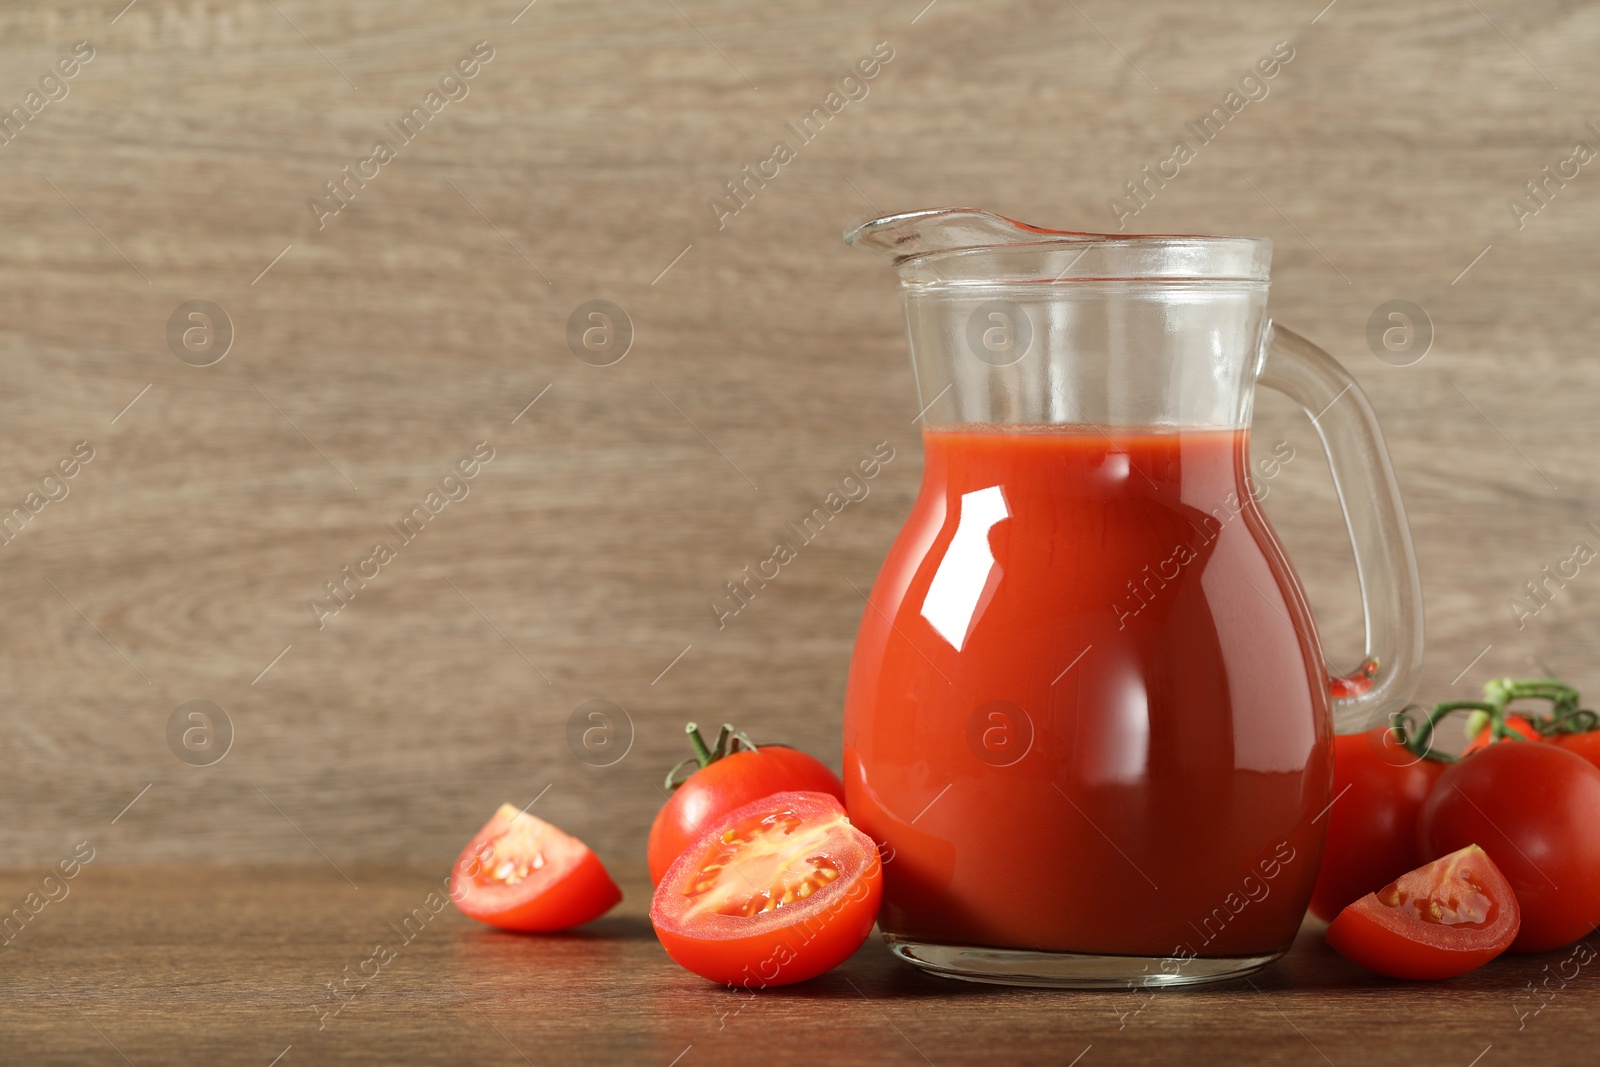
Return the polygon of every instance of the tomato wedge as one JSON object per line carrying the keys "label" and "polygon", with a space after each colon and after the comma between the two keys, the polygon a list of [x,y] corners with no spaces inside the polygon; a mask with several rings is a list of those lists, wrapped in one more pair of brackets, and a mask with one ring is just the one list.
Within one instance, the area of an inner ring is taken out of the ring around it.
{"label": "tomato wedge", "polygon": [[1481,847],[1470,845],[1405,874],[1382,890],[1366,895],[1343,910],[1326,931],[1327,942],[1345,958],[1390,977],[1418,980],[1450,978],[1473,969],[1504,952],[1516,938],[1521,922],[1521,909],[1508,881]]}
{"label": "tomato wedge", "polygon": [[798,983],[828,971],[852,955],[870,933],[882,898],[881,860],[873,840],[853,825],[837,799],[826,793],[800,791],[777,793],[729,812],[691,845],[668,868],[654,894],[650,919],[668,955],[691,972],[731,987],[757,988]]}
{"label": "tomato wedge", "polygon": [[453,871],[450,896],[462,912],[479,921],[507,930],[544,932],[564,930],[596,919],[620,901],[623,895],[595,854],[580,840],[508,803],[501,806],[461,853]]}

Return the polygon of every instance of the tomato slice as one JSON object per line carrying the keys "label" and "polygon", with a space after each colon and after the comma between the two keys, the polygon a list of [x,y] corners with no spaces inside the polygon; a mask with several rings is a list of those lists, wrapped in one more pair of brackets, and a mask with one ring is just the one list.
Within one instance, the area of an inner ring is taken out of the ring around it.
{"label": "tomato slice", "polygon": [[594,853],[582,841],[508,803],[501,806],[461,853],[452,872],[451,898],[462,912],[479,921],[508,930],[548,932],[564,930],[598,918],[622,899],[622,893]]}
{"label": "tomato slice", "polygon": [[873,840],[851,824],[841,804],[827,793],[796,791],[775,794],[729,812],[691,845],[667,869],[654,894],[650,920],[669,957],[697,975],[734,987],[760,988],[800,982],[830,970],[853,954],[870,933],[881,901],[881,860]]}
{"label": "tomato slice", "polygon": [[1327,942],[1344,957],[1389,977],[1420,980],[1449,978],[1472,970],[1505,951],[1515,939],[1521,924],[1520,908],[1508,881],[1480,847],[1471,845],[1405,874],[1379,891],[1366,895],[1343,910],[1326,931]]}

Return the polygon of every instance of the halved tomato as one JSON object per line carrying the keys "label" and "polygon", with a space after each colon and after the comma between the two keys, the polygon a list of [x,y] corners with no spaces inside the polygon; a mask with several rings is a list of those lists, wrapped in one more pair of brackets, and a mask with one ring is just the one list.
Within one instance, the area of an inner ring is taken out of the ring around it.
{"label": "halved tomato", "polygon": [[622,899],[622,893],[594,853],[580,840],[510,804],[503,804],[461,853],[453,870],[450,897],[462,912],[475,919],[507,930],[549,932],[564,930],[598,918]]}
{"label": "halved tomato", "polygon": [[1450,978],[1473,969],[1506,951],[1517,935],[1521,921],[1520,908],[1508,881],[1480,847],[1471,845],[1403,875],[1391,884],[1352,903],[1337,916],[1326,932],[1327,942],[1344,957],[1389,977],[1421,980]]}
{"label": "halved tomato", "polygon": [[668,956],[692,972],[731,987],[757,988],[802,982],[833,968],[853,954],[870,933],[882,898],[881,860],[875,842],[852,824],[838,800],[824,792],[780,792],[729,812],[679,855],[663,876],[652,899],[651,920]]}

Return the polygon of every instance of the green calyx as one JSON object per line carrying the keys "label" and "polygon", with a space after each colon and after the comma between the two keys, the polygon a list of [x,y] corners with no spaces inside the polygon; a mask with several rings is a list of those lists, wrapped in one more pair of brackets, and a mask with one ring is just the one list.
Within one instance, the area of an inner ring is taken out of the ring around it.
{"label": "green calyx", "polygon": [[1582,707],[1578,690],[1554,678],[1526,679],[1495,678],[1485,683],[1483,700],[1441,702],[1429,708],[1414,730],[1409,730],[1404,719],[1405,712],[1422,706],[1413,704],[1394,716],[1391,727],[1402,744],[1414,754],[1441,762],[1454,762],[1459,758],[1434,750],[1433,737],[1440,722],[1458,712],[1469,712],[1465,725],[1469,741],[1488,727],[1492,741],[1528,740],[1508,723],[1508,707],[1520,701],[1548,701],[1549,711],[1540,713],[1520,708],[1514,713],[1533,727],[1541,737],[1590,731],[1600,727],[1600,718],[1595,711]]}
{"label": "green calyx", "polygon": [[[669,792],[675,790],[695,772],[725,757],[740,751],[758,752],[757,747],[743,731],[735,731],[731,724],[722,723],[714,745],[708,746],[697,725],[691,722],[686,725],[686,733],[694,750],[694,755],[687,757],[672,768],[665,780],[665,787]],[[680,775],[685,769],[693,767],[687,774]]]}

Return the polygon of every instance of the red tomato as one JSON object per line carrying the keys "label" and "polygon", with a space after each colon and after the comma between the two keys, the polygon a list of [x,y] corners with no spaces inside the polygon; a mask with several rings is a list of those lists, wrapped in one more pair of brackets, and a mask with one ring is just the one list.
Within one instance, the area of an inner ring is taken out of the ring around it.
{"label": "red tomato", "polygon": [[[765,745],[706,757],[707,761],[678,787],[653,821],[648,842],[648,864],[652,884],[658,884],[671,863],[712,824],[730,811],[778,792],[809,791],[826,793],[844,802],[843,783],[824,763],[796,749],[778,745]],[[719,754],[727,743],[727,728],[714,751]],[[691,735],[699,740],[691,723]]]}
{"label": "red tomato", "polygon": [[1504,952],[1518,933],[1521,917],[1518,901],[1504,875],[1484,851],[1473,844],[1405,874],[1376,893],[1369,893],[1342,911],[1326,931],[1327,942],[1345,958],[1390,977],[1421,980],[1450,978],[1473,969]]}
{"label": "red tomato", "polygon": [[[1526,740],[1540,741],[1542,736],[1532,722],[1522,715],[1511,714],[1504,719],[1505,726],[1514,733]],[[1494,738],[1490,724],[1485,722],[1476,732],[1469,744],[1463,748],[1461,755],[1465,756],[1479,751],[1495,743],[1499,743],[1509,740],[1508,738]]]}
{"label": "red tomato", "polygon": [[550,932],[568,929],[599,917],[621,900],[622,894],[594,853],[585,844],[552,825],[509,804],[503,804],[467,846],[454,865],[450,896],[463,913],[488,924],[509,930]]}
{"label": "red tomato", "polygon": [[1478,842],[1514,888],[1523,913],[1522,929],[1511,948],[1520,952],[1539,952],[1565,945],[1589,933],[1600,917],[1600,769],[1557,744],[1515,742],[1493,745],[1446,769],[1423,806],[1419,842],[1425,856],[1437,856]]}
{"label": "red tomato", "polygon": [[1445,766],[1437,761],[1417,757],[1401,744],[1392,728],[1378,727],[1363,733],[1334,737],[1334,801],[1329,809],[1327,839],[1310,907],[1316,916],[1330,921],[1355,900],[1382,887],[1423,862],[1417,846],[1417,820],[1425,798]]}
{"label": "red tomato", "polygon": [[797,983],[828,971],[852,955],[871,931],[881,902],[881,863],[877,847],[867,835],[852,826],[841,804],[828,793],[786,791],[738,808],[715,823],[673,862],[655,891],[650,916],[658,937],[671,958],[695,974],[731,986],[756,988]]}
{"label": "red tomato", "polygon": [[1547,738],[1559,746],[1578,755],[1596,766],[1600,766],[1600,730],[1579,733],[1559,734]]}

